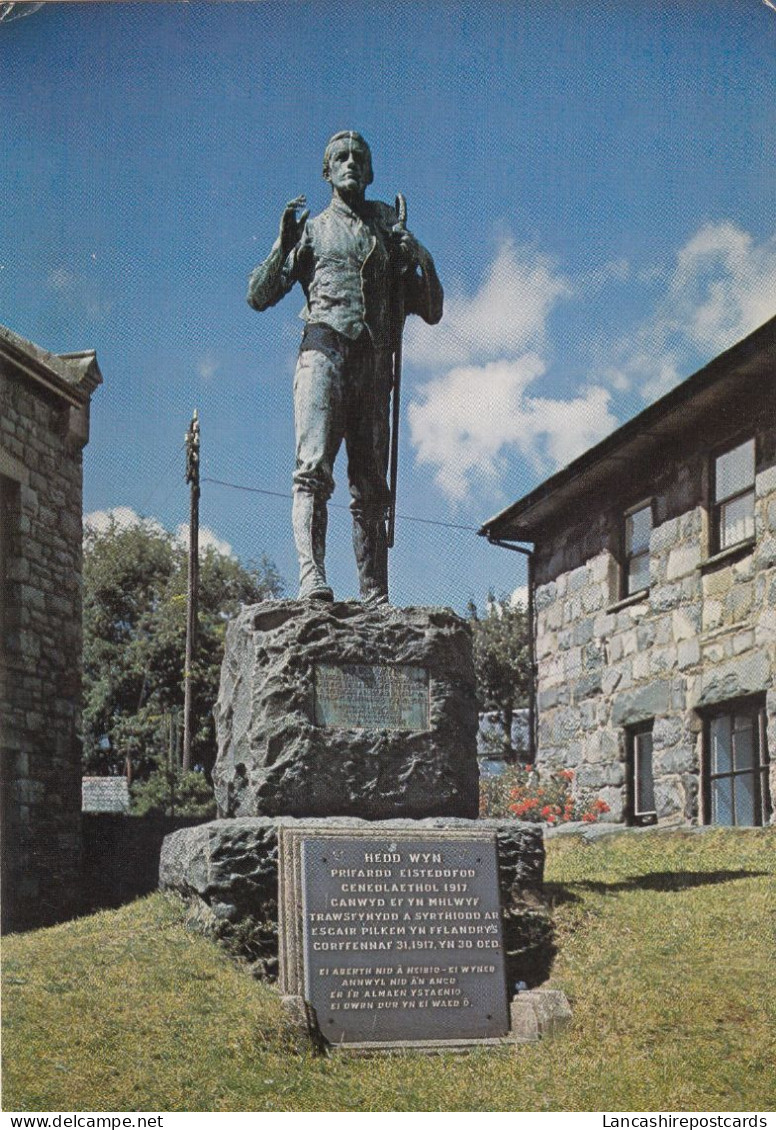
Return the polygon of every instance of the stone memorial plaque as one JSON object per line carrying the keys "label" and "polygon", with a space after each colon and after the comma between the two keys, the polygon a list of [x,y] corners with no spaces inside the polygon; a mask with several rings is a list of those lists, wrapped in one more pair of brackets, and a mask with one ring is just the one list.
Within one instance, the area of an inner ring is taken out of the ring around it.
{"label": "stone memorial plaque", "polygon": [[456,832],[409,836],[304,834],[301,839],[302,939],[305,999],[314,1007],[321,1033],[333,1044],[500,1038],[509,1031],[495,837],[489,834]]}
{"label": "stone memorial plaque", "polygon": [[357,664],[349,665],[315,664],[315,680],[314,719],[316,724],[330,728],[351,729],[424,731],[429,729],[429,699],[428,672],[425,668],[406,665],[388,666]]}

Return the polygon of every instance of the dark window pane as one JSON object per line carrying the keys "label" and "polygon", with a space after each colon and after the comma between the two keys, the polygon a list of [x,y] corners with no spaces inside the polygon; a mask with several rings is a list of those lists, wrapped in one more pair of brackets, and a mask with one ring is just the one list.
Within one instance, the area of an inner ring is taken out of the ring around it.
{"label": "dark window pane", "polygon": [[755,472],[755,448],[754,439],[751,439],[716,459],[715,492],[715,500],[719,502],[741,491],[754,484]]}
{"label": "dark window pane", "polygon": [[650,579],[649,573],[650,571],[649,555],[644,555],[631,559],[628,564],[627,595],[628,595],[649,587]]}
{"label": "dark window pane", "polygon": [[711,774],[725,773],[730,772],[732,767],[731,758],[731,720],[728,715],[713,718],[710,725],[711,743]]}
{"label": "dark window pane", "polygon": [[[755,765],[755,752],[754,733],[751,718],[736,716],[733,734],[733,767],[737,770],[753,769]],[[745,724],[739,727],[739,723]]]}
{"label": "dark window pane", "polygon": [[732,793],[732,781],[730,777],[727,777],[712,781],[712,823],[720,825],[733,825]]}
{"label": "dark window pane", "polygon": [[630,556],[649,550],[650,538],[652,527],[652,519],[651,506],[648,506],[626,517],[626,553]]}
{"label": "dark window pane", "polygon": [[756,823],[755,816],[754,774],[747,773],[734,777],[735,799],[735,824],[745,826],[751,826]]}
{"label": "dark window pane", "polygon": [[635,810],[636,814],[655,812],[655,805],[652,759],[653,742],[651,732],[646,732],[634,735],[635,785]]}
{"label": "dark window pane", "polygon": [[755,531],[755,519],[754,512],[755,500],[753,491],[721,505],[719,519],[719,537],[720,549],[754,537]]}

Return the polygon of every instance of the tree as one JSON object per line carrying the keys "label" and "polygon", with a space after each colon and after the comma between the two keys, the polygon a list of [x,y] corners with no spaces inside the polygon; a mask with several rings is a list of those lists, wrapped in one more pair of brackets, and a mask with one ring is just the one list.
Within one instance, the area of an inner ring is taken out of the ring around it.
{"label": "tree", "polygon": [[[185,648],[187,559],[185,549],[155,522],[145,521],[121,528],[114,522],[105,530],[86,529],[84,544],[84,672],[83,765],[86,772],[98,774],[126,774],[130,780],[146,781],[156,770],[168,774],[171,717],[178,717],[182,709]],[[192,763],[209,776],[216,754],[212,709],[217,698],[226,627],[241,605],[280,595],[283,587],[275,567],[266,559],[247,566],[208,547],[200,553],[198,654],[192,670],[193,712]]]}
{"label": "tree", "polygon": [[512,725],[515,711],[528,705],[531,678],[528,616],[523,604],[513,604],[508,596],[497,598],[489,594],[485,615],[481,617],[474,602],[470,602],[468,610],[473,636],[474,657],[478,702],[481,712],[496,712],[501,733],[497,737],[499,755],[510,761],[516,760],[517,754],[512,741]]}

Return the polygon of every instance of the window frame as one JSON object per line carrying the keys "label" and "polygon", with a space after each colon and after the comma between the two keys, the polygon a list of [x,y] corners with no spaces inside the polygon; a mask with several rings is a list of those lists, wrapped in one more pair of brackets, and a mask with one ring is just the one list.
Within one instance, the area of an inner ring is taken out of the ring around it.
{"label": "window frame", "polygon": [[[773,812],[773,801],[770,794],[769,772],[771,761],[767,740],[767,716],[765,695],[761,694],[724,702],[703,711],[703,719],[700,795],[702,800],[702,824],[724,827],[761,827],[767,825]],[[749,715],[752,722],[751,731],[755,745],[752,768],[735,769],[731,750],[731,768],[726,772],[712,772],[712,725],[716,719],[727,717],[731,719],[731,735],[735,732],[732,722],[735,715]],[[753,800],[754,824],[741,824],[736,821],[736,805],[735,788],[731,789],[731,808],[734,821],[730,824],[718,824],[713,821],[712,787],[714,781],[726,779],[732,781],[743,776],[751,776],[753,780]]]}
{"label": "window frame", "polygon": [[637,809],[638,781],[639,739],[648,734],[650,738],[650,772],[654,806],[654,768],[653,753],[654,745],[652,740],[655,719],[651,718],[625,728],[626,747],[626,811],[628,824],[632,826],[648,826],[656,824],[658,819],[656,805],[652,808]]}
{"label": "window frame", "polygon": [[[752,517],[755,522],[757,460],[758,454],[757,433],[747,432],[738,436],[724,445],[716,448],[710,454],[710,526],[711,538],[710,553],[714,555],[746,545],[754,541],[755,532],[734,542],[722,544],[722,535],[723,531],[722,520],[723,507],[748,495],[752,494]],[[753,467],[751,484],[744,489],[732,493],[720,499],[717,498],[718,462],[721,458],[750,442],[753,444]]]}
{"label": "window frame", "polygon": [[[649,592],[650,584],[629,592],[630,570],[630,563],[638,558],[646,556],[648,568],[651,560],[651,535],[655,528],[655,500],[653,495],[627,508],[621,512],[620,525],[620,540],[621,550],[620,557],[619,600],[626,600],[639,594]],[[634,554],[628,554],[627,522],[633,515],[648,510],[650,514],[650,536],[649,543],[645,552]]]}

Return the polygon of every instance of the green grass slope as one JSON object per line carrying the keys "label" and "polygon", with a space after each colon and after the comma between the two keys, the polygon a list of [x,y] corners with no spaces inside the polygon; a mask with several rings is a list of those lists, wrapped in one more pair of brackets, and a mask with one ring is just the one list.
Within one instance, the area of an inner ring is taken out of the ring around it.
{"label": "green grass slope", "polygon": [[558,951],[551,984],[567,991],[575,1017],[570,1031],[543,1044],[432,1059],[415,1054],[367,1059],[313,1056],[285,1025],[276,993],[252,979],[206,940],[185,930],[181,908],[156,895],[116,911],[5,940],[3,947],[3,1109],[8,1110],[315,1111],[772,1110],[776,1093],[775,893],[776,830],[614,835],[588,843],[575,836],[548,843],[547,884],[555,906]]}

